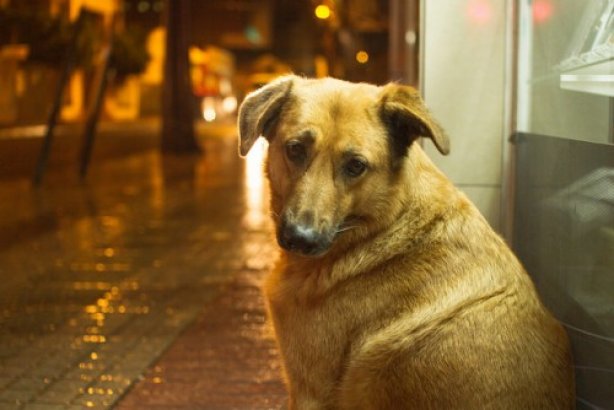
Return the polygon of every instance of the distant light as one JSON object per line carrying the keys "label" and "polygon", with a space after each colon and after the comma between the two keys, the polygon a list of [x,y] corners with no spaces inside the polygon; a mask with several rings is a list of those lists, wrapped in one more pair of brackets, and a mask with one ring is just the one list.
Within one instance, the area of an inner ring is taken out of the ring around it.
{"label": "distant light", "polygon": [[236,109],[238,104],[237,101],[236,97],[232,96],[228,96],[224,98],[222,102],[222,106],[225,112],[229,114],[233,113]]}
{"label": "distant light", "polygon": [[202,114],[205,121],[210,122],[214,121],[216,119],[217,115],[215,108],[215,102],[213,98],[211,97],[204,97],[202,103],[201,107],[202,111]]}
{"label": "distant light", "polygon": [[203,119],[204,117],[205,121],[210,122],[214,121],[216,118],[216,114],[215,109],[211,108],[212,107],[208,107],[203,110]]}
{"label": "distant light", "polygon": [[363,64],[367,63],[369,59],[369,55],[366,51],[362,50],[357,52],[355,57],[357,62],[361,64]]}
{"label": "distant light", "polygon": [[405,36],[404,36],[406,44],[410,45],[408,46],[413,46],[416,44],[417,40],[417,35],[415,31],[413,30],[408,30],[407,32],[406,30]]}
{"label": "distant light", "polygon": [[533,0],[532,6],[533,20],[537,23],[541,23],[545,22],[551,18],[554,12],[554,8],[551,0]]}
{"label": "distant light", "polygon": [[148,11],[150,7],[150,3],[146,1],[140,1],[137,6],[138,12],[143,13],[147,12]]}
{"label": "distant light", "polygon": [[161,12],[163,9],[163,1],[156,1],[153,6],[153,10],[156,12]]}
{"label": "distant light", "polygon": [[245,35],[248,40],[249,41],[254,44],[260,44],[262,41],[262,37],[260,31],[254,26],[250,25],[246,27],[245,31]]}
{"label": "distant light", "polygon": [[232,93],[232,85],[229,79],[225,77],[222,77],[219,82],[219,90],[220,94],[224,95],[228,95]]}
{"label": "distant light", "polygon": [[321,4],[322,5],[318,5],[315,9],[315,16],[320,19],[324,20],[329,18],[331,14],[331,10],[330,9],[327,5]]}
{"label": "distant light", "polygon": [[251,228],[260,227],[266,221],[267,215],[265,211],[265,194],[264,190],[265,184],[265,178],[263,164],[266,156],[268,145],[264,138],[260,138],[255,143],[246,158],[246,162],[244,178],[245,196],[247,212],[245,216],[246,225]]}
{"label": "distant light", "polygon": [[480,24],[484,24],[488,23],[492,20],[493,16],[493,12],[492,5],[490,0],[471,0],[468,6],[468,14],[470,19],[474,22]]}

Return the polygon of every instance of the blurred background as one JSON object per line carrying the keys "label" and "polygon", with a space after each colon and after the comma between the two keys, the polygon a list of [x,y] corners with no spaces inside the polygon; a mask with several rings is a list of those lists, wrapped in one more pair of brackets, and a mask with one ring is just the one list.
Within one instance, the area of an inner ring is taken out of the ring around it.
{"label": "blurred background", "polygon": [[[423,146],[432,159],[473,202],[519,256],[536,283],[544,302],[565,325],[574,345],[579,408],[614,408],[614,117],[614,0],[0,0],[0,408],[143,407],[163,405],[187,408],[277,408],[284,398],[274,346],[264,331],[264,309],[256,291],[275,254],[268,217],[267,190],[261,168],[266,146],[258,145],[244,162],[236,154],[236,112],[245,95],[285,73],[377,83],[395,81],[416,87],[451,138],[452,154],[443,158],[428,141]],[[201,363],[188,375],[199,380],[196,388],[185,381],[190,363]]]}
{"label": "blurred background", "polygon": [[[310,76],[332,76],[349,79],[382,83],[388,79],[389,53],[389,24],[390,6],[388,1],[317,2],[313,1],[193,1],[191,5],[175,2],[181,13],[188,13],[181,20],[188,27],[189,55],[193,96],[199,100],[194,115],[209,122],[231,117],[238,101],[248,92],[282,74],[294,72]],[[116,121],[150,117],[160,114],[160,91],[162,83],[166,32],[164,23],[165,2],[161,0],[91,1],[46,0],[28,1],[3,1],[0,41],[3,47],[3,80],[14,87],[3,87],[3,99],[2,125],[42,123],[46,120],[43,93],[52,94],[55,77],[65,59],[65,48],[80,12],[84,8],[88,13],[88,20],[76,36],[76,72],[72,75],[60,117],[65,123],[83,119],[87,96],[88,77],[95,66],[96,49],[101,46],[106,25],[112,24],[114,33],[112,57],[116,78],[105,97],[103,118]],[[33,99],[31,89],[37,87],[40,92]],[[26,100],[30,96],[38,105]]]}

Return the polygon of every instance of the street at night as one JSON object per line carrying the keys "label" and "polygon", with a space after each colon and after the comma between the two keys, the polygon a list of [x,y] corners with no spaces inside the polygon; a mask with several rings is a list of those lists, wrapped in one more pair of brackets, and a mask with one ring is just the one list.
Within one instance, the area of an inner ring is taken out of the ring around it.
{"label": "street at night", "polygon": [[581,410],[614,409],[614,0],[0,0],[0,410],[295,410],[464,408],[576,408]]}
{"label": "street at night", "polygon": [[[3,234],[0,244],[0,264],[3,277],[0,294],[0,409],[108,408],[114,404],[121,409],[280,408],[285,398],[274,341],[267,326],[259,285],[274,256],[276,247],[271,240],[265,188],[257,156],[239,160],[233,126],[201,127],[199,138],[205,154],[187,158],[161,155],[156,148],[127,149],[121,138],[141,141],[141,146],[156,146],[155,124],[146,125],[133,135],[112,129],[97,142],[102,156],[94,155],[89,175],[83,182],[76,175],[76,161],[67,156],[63,163],[53,161],[43,186],[35,189],[27,178],[6,178],[0,181],[0,224]],[[79,140],[68,133],[58,139],[58,147]],[[31,138],[34,158],[40,138]],[[0,143],[9,146],[19,141],[5,138]]]}

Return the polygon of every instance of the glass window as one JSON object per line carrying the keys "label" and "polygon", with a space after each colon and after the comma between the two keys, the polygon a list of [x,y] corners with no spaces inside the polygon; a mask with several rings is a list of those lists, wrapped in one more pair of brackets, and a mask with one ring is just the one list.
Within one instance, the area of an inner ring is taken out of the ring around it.
{"label": "glass window", "polygon": [[614,147],[612,138],[614,123],[613,109],[614,85],[614,0],[523,0],[520,5],[519,23],[517,127],[520,132],[515,136],[515,161],[514,248],[534,280],[545,303],[566,327],[572,344],[576,374],[578,409],[609,408],[614,402],[614,238]]}
{"label": "glass window", "polygon": [[612,99],[614,91],[614,1],[610,0],[527,0],[520,2],[519,48],[518,129],[524,132],[602,143],[613,141],[613,110]]}

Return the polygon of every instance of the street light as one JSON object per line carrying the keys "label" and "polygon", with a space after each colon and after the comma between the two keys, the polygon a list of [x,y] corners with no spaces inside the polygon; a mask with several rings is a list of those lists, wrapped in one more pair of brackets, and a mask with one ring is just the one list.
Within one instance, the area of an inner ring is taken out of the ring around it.
{"label": "street light", "polygon": [[316,17],[321,20],[325,20],[329,18],[331,14],[331,10],[330,9],[327,5],[321,4],[316,7],[314,12]]}
{"label": "street light", "polygon": [[361,64],[365,64],[367,63],[369,59],[369,55],[366,51],[362,50],[357,52],[355,57],[357,62]]}

